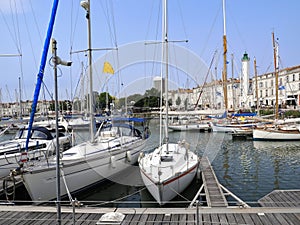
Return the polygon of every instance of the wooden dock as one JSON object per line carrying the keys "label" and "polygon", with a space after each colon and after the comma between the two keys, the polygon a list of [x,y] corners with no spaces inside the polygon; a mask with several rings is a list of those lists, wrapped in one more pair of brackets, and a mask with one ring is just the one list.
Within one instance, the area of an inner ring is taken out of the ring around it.
{"label": "wooden dock", "polygon": [[[263,208],[259,207],[253,208],[199,208],[197,213],[197,208],[84,208],[77,208],[74,215],[72,207],[62,207],[61,224],[99,224],[146,225],[161,225],[213,225],[222,224],[226,225],[230,224],[235,225],[239,224],[243,225],[247,224],[252,225],[269,225],[273,224],[300,225],[300,209],[295,207]],[[0,224],[8,224],[29,225],[33,224],[46,225],[55,224],[57,219],[56,207],[30,206],[0,206]],[[125,216],[120,222],[99,222],[99,220],[105,213],[120,213]]]}
{"label": "wooden dock", "polygon": [[300,190],[275,190],[270,193],[259,200],[258,202],[261,206],[266,207],[300,207]]}
{"label": "wooden dock", "polygon": [[208,207],[225,207],[229,206],[223,192],[212,167],[207,157],[205,157],[201,159],[200,164],[200,168],[202,172],[202,177],[205,193],[207,203]]}

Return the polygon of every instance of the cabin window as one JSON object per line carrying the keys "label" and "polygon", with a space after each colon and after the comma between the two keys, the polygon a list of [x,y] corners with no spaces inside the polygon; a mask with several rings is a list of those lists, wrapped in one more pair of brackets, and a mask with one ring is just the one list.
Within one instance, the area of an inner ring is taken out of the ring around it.
{"label": "cabin window", "polygon": [[47,139],[47,135],[44,133],[40,131],[35,130],[33,133],[31,138],[34,139]]}

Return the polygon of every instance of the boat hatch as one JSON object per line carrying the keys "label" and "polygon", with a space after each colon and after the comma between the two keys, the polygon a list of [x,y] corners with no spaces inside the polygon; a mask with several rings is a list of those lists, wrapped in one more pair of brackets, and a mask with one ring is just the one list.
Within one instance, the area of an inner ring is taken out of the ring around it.
{"label": "boat hatch", "polygon": [[164,162],[168,162],[173,160],[173,155],[162,155],[161,157],[161,161]]}

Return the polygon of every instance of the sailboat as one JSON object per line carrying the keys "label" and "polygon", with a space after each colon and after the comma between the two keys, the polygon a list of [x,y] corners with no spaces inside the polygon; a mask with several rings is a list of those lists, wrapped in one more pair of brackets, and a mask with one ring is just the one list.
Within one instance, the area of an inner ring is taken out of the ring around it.
{"label": "sailboat", "polygon": [[[72,193],[80,191],[108,179],[118,179],[118,174],[127,169],[137,162],[138,157],[144,148],[149,134],[146,130],[139,131],[134,125],[134,123],[140,123],[144,124],[145,120],[137,118],[111,118],[109,123],[103,122],[95,135],[93,131],[94,126],[93,109],[92,104],[93,100],[92,74],[91,46],[89,41],[89,61],[90,91],[89,97],[90,97],[89,105],[90,111],[90,130],[91,140],[82,143],[74,146],[68,150],[61,153],[61,158],[53,157],[44,161],[36,162],[32,165],[25,165],[22,169],[22,176],[24,185],[33,201],[37,204],[55,199],[57,195],[56,186],[59,182],[60,192],[61,197],[68,195],[70,197]],[[83,1],[82,5],[88,14],[87,18],[89,29],[90,27],[90,1]],[[60,160],[60,179],[57,179],[57,164]]]}
{"label": "sailboat", "polygon": [[[184,140],[177,143],[169,143],[168,132],[168,102],[166,99],[166,109],[164,117],[165,143],[162,144],[151,153],[143,155],[139,158],[139,166],[142,179],[147,189],[158,203],[162,205],[170,201],[185,189],[191,182],[195,176],[199,162],[197,155],[189,150],[189,145]],[[165,71],[165,96],[168,100],[168,44],[167,21],[167,0],[164,0],[163,20],[164,22],[164,42],[166,62]],[[162,116],[160,118],[162,121]]]}
{"label": "sailboat", "polygon": [[278,45],[274,37],[274,32],[272,33],[273,47],[274,56],[275,78],[275,92],[276,96],[275,107],[275,122],[273,126],[265,127],[258,127],[253,130],[253,140],[260,140],[281,141],[291,141],[300,140],[300,126],[299,124],[291,123],[279,124],[278,121],[278,111],[279,113],[278,96],[279,85],[278,78]]}

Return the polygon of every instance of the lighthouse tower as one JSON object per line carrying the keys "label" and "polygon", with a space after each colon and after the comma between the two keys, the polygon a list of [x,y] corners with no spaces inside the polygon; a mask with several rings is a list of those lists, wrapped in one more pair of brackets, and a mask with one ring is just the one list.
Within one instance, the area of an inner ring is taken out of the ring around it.
{"label": "lighthouse tower", "polygon": [[250,107],[249,104],[248,96],[249,88],[249,76],[250,72],[249,67],[250,58],[249,58],[247,53],[245,52],[242,59],[242,63],[241,80],[242,82],[241,89],[242,87],[241,91],[242,99],[241,106],[245,108],[249,108]]}

